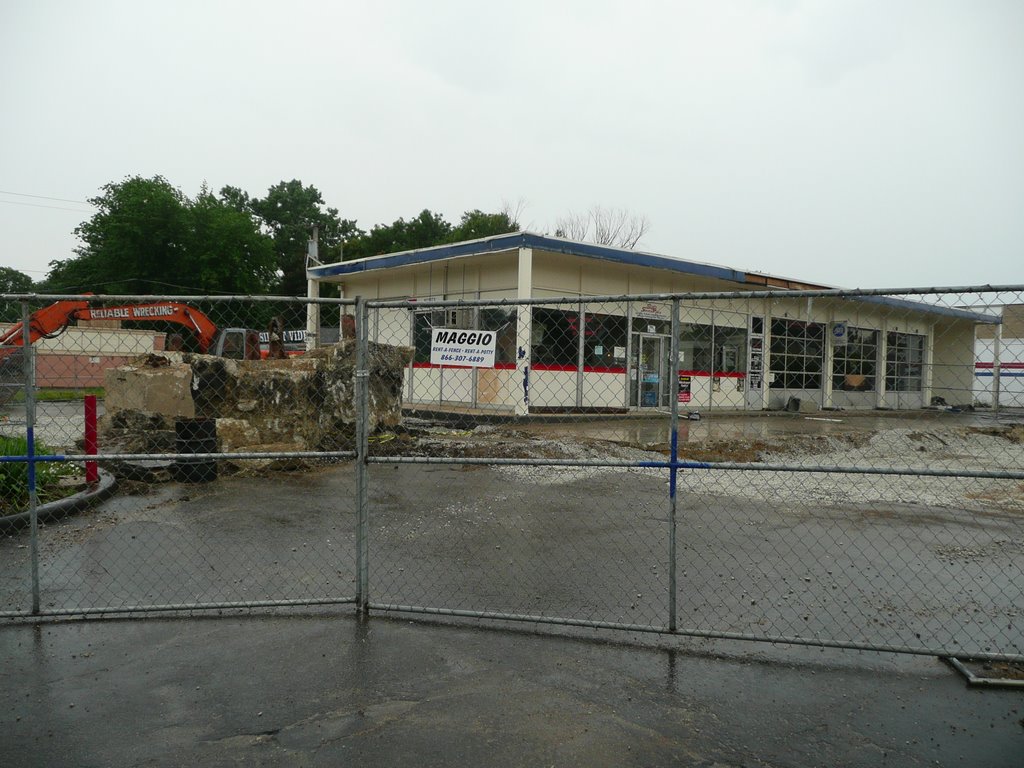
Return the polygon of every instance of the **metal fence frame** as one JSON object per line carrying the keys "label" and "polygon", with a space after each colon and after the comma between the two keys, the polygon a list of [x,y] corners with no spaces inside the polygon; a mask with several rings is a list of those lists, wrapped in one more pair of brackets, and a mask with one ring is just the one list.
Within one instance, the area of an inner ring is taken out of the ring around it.
{"label": "metal fence frame", "polygon": [[[0,461],[19,461],[28,465],[32,598],[31,613],[12,612],[0,613],[0,618],[40,618],[79,615],[141,614],[219,609],[265,609],[303,605],[353,604],[362,616],[372,612],[416,614],[616,630],[659,635],[748,641],[932,656],[953,656],[949,648],[868,643],[795,635],[704,630],[679,625],[677,599],[680,559],[677,549],[677,487],[681,473],[691,470],[753,471],[787,473],[836,473],[881,476],[911,476],[1024,481],[1024,471],[984,471],[821,465],[805,465],[688,461],[679,459],[679,377],[670,376],[670,443],[668,460],[643,462],[540,459],[374,456],[369,450],[369,332],[372,311],[380,309],[425,309],[552,305],[648,301],[670,302],[673,309],[671,323],[671,360],[678,360],[681,302],[726,299],[786,299],[851,298],[1024,292],[1024,285],[859,290],[768,290],[551,298],[424,301],[389,301],[357,299],[307,299],[278,297],[92,296],[90,300],[130,300],[279,301],[352,307],[357,335],[355,383],[357,418],[355,451],[195,454],[196,459],[299,458],[354,459],[357,498],[355,595],[313,599],[236,601],[214,603],[117,606],[82,609],[41,610],[39,590],[38,531],[35,469],[39,462],[71,462],[174,458],[177,454],[36,455],[34,448],[35,411],[33,350],[28,341],[29,302],[45,298],[32,295],[6,295],[3,299],[21,301],[24,327],[25,413],[29,449],[25,456],[0,457]],[[668,620],[665,625],[630,624],[559,617],[377,602],[373,599],[370,578],[371,509],[369,466],[379,464],[410,465],[417,464],[643,468],[666,471],[668,479],[666,551],[669,565]],[[970,658],[992,661],[1023,661],[1024,654],[976,652]],[[47,296],[45,299],[81,298],[77,296]]]}
{"label": "metal fence frame", "polygon": [[[78,609],[40,609],[38,502],[35,465],[42,462],[95,462],[99,464],[116,461],[155,460],[173,460],[180,457],[175,453],[58,454],[42,455],[35,453],[35,427],[36,415],[34,346],[30,341],[29,306],[32,301],[77,300],[129,302],[176,301],[223,303],[238,301],[257,303],[293,303],[308,306],[356,306],[355,300],[337,299],[303,299],[295,297],[265,296],[191,296],[174,294],[162,295],[87,295],[69,294],[38,296],[34,294],[3,295],[3,300],[20,301],[22,306],[22,340],[24,373],[25,417],[28,450],[26,456],[0,456],[0,462],[27,463],[29,501],[31,582],[31,609],[29,613],[0,611],[0,619],[35,618],[56,618],[72,616],[104,616],[243,609],[247,610],[358,603],[358,595],[318,598],[127,605],[116,605]],[[283,451],[279,452],[234,452],[189,454],[189,459],[200,460],[296,458],[311,459],[357,459],[357,451]],[[364,373],[359,375],[362,382],[368,374]],[[364,433],[366,423],[359,423]],[[365,344],[358,348],[365,353]]]}

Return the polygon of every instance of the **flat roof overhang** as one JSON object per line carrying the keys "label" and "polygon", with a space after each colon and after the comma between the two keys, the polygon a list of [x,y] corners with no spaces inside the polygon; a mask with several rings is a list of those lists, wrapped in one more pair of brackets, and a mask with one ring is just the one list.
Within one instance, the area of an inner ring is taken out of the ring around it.
{"label": "flat roof overhang", "polygon": [[[665,270],[677,273],[726,281],[737,285],[737,289],[755,292],[792,290],[798,292],[793,298],[799,298],[799,292],[841,290],[831,286],[816,285],[761,273],[750,273],[716,265],[626,249],[575,241],[523,231],[468,241],[365,258],[308,268],[307,279],[328,282],[342,282],[346,276],[357,276],[378,271],[527,248],[600,260],[626,265]],[[998,324],[1001,320],[995,316],[876,294],[850,297],[869,303],[988,324]]]}

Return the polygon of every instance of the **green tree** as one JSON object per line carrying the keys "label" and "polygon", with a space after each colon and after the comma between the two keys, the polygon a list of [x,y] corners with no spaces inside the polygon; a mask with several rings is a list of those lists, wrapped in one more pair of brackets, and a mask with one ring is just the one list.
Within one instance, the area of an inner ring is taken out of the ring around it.
{"label": "green tree", "polygon": [[219,195],[222,202],[235,210],[249,214],[254,216],[251,206],[251,199],[248,193],[237,187],[228,185],[222,188]]}
{"label": "green tree", "polygon": [[306,186],[299,180],[294,179],[288,182],[282,181],[270,188],[264,198],[251,198],[236,188],[226,187],[221,190],[221,199],[232,206],[246,208],[257,216],[272,239],[280,277],[277,290],[285,295],[306,295],[305,261],[308,244],[314,226],[318,227],[318,244],[321,261],[325,263],[340,260],[344,242],[363,235],[353,220],[344,220],[339,218],[337,209],[326,206],[318,189],[312,185]]}
{"label": "green tree", "polygon": [[382,224],[376,225],[362,237],[356,238],[346,243],[344,255],[346,259],[359,258],[423,248],[519,231],[519,223],[509,209],[498,213],[488,213],[475,209],[463,213],[458,225],[453,226],[440,214],[425,209],[409,221],[401,217],[389,225]]}
{"label": "green tree", "polygon": [[[0,267],[0,294],[10,294],[29,293],[33,291],[33,279],[27,275],[10,267]],[[18,322],[21,318],[21,303],[16,301],[10,302],[0,302],[0,322]]]}
{"label": "green tree", "polygon": [[189,207],[191,222],[186,259],[187,270],[195,277],[197,287],[225,292],[254,294],[267,292],[277,281],[275,257],[272,242],[260,231],[258,223],[248,214],[231,207],[204,188]]}
{"label": "green tree", "polygon": [[[160,280],[179,261],[182,236],[188,228],[184,195],[161,176],[148,179],[135,176],[120,182],[111,182],[102,187],[102,194],[89,200],[97,209],[97,213],[73,231],[83,244],[76,249],[77,257],[52,263],[46,286],[66,291],[89,291],[111,293],[150,293],[153,287],[148,280]],[[189,284],[183,275],[170,282]]]}
{"label": "green tree", "polygon": [[82,243],[73,259],[51,262],[51,271],[43,287],[64,292],[90,291],[115,294],[148,293],[169,289],[205,293],[263,293],[272,286],[276,276],[273,250],[270,240],[260,232],[258,222],[249,214],[210,194],[205,186],[193,201],[162,177],[144,178],[137,176],[103,186],[101,195],[90,200],[98,212],[74,231]]}
{"label": "green tree", "polygon": [[458,225],[454,227],[449,237],[449,242],[457,242],[487,237],[519,231],[519,223],[511,213],[507,210],[497,213],[485,213],[477,209],[464,212]]}
{"label": "green tree", "polygon": [[439,214],[424,208],[418,215],[409,220],[399,218],[388,224],[377,224],[358,245],[358,249],[350,248],[347,257],[352,258],[359,256],[377,256],[383,253],[395,253],[399,251],[411,251],[418,248],[429,248],[445,241],[452,231],[452,225]]}
{"label": "green tree", "polygon": [[399,218],[389,225],[375,225],[365,236],[354,241],[346,246],[345,259],[357,258],[429,247],[448,241],[453,226],[440,215],[425,209],[408,221],[403,218]]}

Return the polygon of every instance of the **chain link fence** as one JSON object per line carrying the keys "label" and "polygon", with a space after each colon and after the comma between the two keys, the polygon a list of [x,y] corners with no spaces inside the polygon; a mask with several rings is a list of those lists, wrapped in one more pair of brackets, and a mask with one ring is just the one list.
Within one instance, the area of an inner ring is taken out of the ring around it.
{"label": "chain link fence", "polygon": [[[4,616],[51,615],[352,602],[364,609],[1020,661],[1024,652],[1024,287],[902,290],[898,291],[767,291],[635,296],[434,301],[175,297],[7,297],[43,323],[1,338],[0,380],[10,383],[2,431],[12,440],[2,467],[36,493],[6,515],[2,551]],[[48,518],[45,494],[83,479],[93,461],[103,474],[121,478],[118,494],[95,509],[60,521]],[[95,450],[83,393],[101,395]]]}
{"label": "chain link fence", "polygon": [[[342,302],[212,297],[121,297],[66,296],[21,300],[22,323],[9,323],[0,341],[0,379],[23,383],[10,389],[2,415],[4,508],[0,524],[4,615],[75,615],[350,602],[354,601],[355,477],[351,470],[315,482],[329,497],[295,505],[291,501],[310,492],[309,484],[275,471],[350,464],[354,456],[356,425],[351,403],[355,342],[340,339]],[[108,496],[116,487],[117,495],[93,512],[74,514],[93,497]]]}

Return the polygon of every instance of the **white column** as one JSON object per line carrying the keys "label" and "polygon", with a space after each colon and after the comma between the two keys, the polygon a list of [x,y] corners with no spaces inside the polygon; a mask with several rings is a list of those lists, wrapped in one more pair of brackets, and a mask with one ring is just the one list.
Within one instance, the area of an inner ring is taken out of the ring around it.
{"label": "white column", "polygon": [[[935,330],[934,325],[929,325],[926,335],[924,347],[922,351],[921,369],[922,373],[921,392],[921,406],[926,406],[930,405],[932,396]],[[973,377],[972,379],[972,393],[973,391]],[[948,393],[953,390],[947,390]]]}
{"label": "white column", "polygon": [[760,401],[759,410],[766,410],[770,405],[771,361],[770,343],[771,339],[771,331],[774,303],[773,299],[764,299],[762,309],[763,322],[762,351],[762,385],[760,391]]}
{"label": "white column", "polygon": [[[517,325],[516,375],[513,383],[514,389],[512,394],[516,415],[527,415],[529,406],[529,390],[532,374],[531,361],[532,307],[528,305],[518,305],[516,314]],[[532,297],[532,248],[520,248],[518,258],[517,299],[528,299]]]}
{"label": "white column", "polygon": [[1001,351],[1002,321],[995,328],[993,340],[993,357],[992,380],[992,405],[993,413],[998,414],[1000,409],[1001,379]]}
{"label": "white column", "polygon": [[[339,305],[338,332],[338,338],[339,342],[347,338],[355,338],[354,329],[354,306]],[[338,298],[342,299],[346,298],[346,294],[344,284],[338,283],[337,288]],[[348,330],[346,333],[346,317],[348,320]]]}
{"label": "white column", "polygon": [[[311,302],[307,304],[306,313],[306,337],[305,342],[307,351],[316,349],[320,322],[320,304]],[[316,299],[320,297],[318,280],[307,279],[307,297],[311,299]]]}
{"label": "white column", "polygon": [[[824,351],[822,369],[822,407],[833,407],[833,379],[835,348],[835,342],[832,331],[836,320],[836,309],[834,303],[826,314],[824,337]],[[847,334],[849,334],[850,322],[847,320]]]}
{"label": "white column", "polygon": [[887,364],[888,330],[889,324],[888,319],[883,318],[879,325],[879,340],[877,348],[878,352],[876,370],[876,408],[885,408],[887,405],[887,391],[886,384]]}

